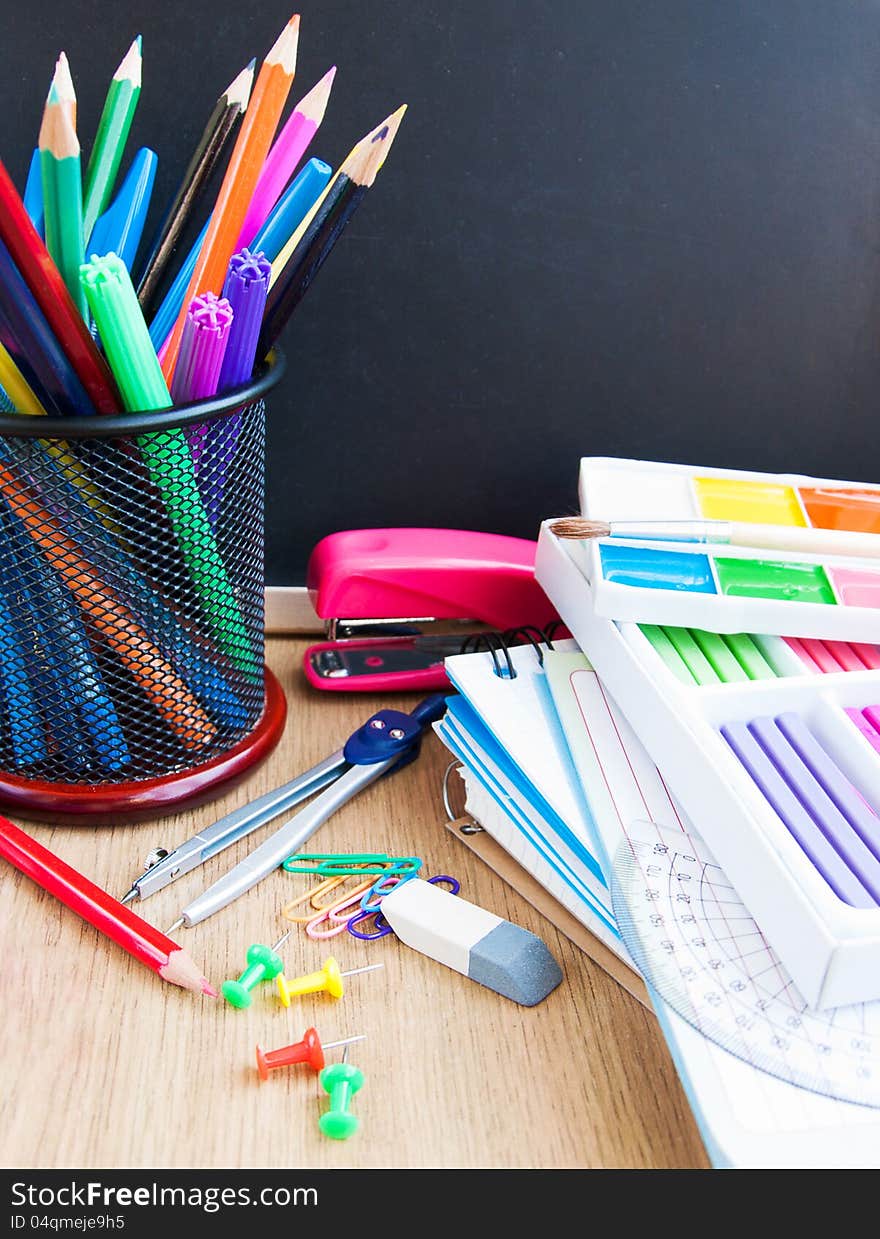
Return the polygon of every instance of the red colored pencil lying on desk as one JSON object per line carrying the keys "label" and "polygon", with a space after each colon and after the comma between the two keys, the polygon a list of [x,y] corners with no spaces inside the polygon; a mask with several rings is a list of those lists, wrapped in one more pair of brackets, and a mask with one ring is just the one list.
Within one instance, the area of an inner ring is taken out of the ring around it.
{"label": "red colored pencil lying on desk", "polygon": [[0,855],[27,876],[168,982],[213,997],[218,995],[191,958],[177,944],[9,821],[0,816]]}

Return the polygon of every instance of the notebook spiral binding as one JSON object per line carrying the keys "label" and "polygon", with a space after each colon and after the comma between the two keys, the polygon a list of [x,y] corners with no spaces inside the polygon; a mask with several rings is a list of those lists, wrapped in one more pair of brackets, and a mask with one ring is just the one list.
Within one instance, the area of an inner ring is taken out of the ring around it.
{"label": "notebook spiral binding", "polygon": [[510,646],[529,643],[534,647],[540,666],[544,661],[544,648],[553,649],[553,639],[566,630],[559,619],[552,621],[543,628],[528,624],[505,630],[469,634],[462,642],[460,653],[475,653],[485,649],[491,654],[494,674],[501,679],[517,679],[517,673],[510,656]]}

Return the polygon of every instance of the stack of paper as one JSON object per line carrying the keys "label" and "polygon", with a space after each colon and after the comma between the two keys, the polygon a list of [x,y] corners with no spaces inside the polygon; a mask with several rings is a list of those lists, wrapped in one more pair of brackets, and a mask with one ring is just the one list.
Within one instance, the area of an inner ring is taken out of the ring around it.
{"label": "stack of paper", "polygon": [[[446,716],[434,726],[438,736],[463,765],[468,812],[569,911],[632,968],[615,923],[607,883],[613,857],[631,823],[651,821],[661,828],[692,829],[639,741],[574,642],[557,643],[540,658],[531,644],[510,650],[515,678],[497,675],[490,654],[459,655],[445,660],[448,674],[459,695],[450,697]],[[880,1165],[880,1124],[875,1111],[798,1088],[758,1069],[710,1041],[671,1009],[656,993],[648,991],[714,1165],[743,1167],[872,1166]]]}

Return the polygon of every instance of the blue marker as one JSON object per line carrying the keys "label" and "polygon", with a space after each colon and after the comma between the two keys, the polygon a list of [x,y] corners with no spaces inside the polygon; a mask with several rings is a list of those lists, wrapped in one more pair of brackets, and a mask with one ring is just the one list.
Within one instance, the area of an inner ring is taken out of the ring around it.
{"label": "blue marker", "polygon": [[332,174],[331,166],[319,159],[313,157],[305,165],[281,197],[248,248],[253,253],[262,252],[269,262],[273,262],[324,190]]}
{"label": "blue marker", "polygon": [[157,168],[157,156],[151,149],[144,147],[137,152],[123,183],[110,206],[96,221],[86,247],[86,254],[104,255],[110,253],[117,254],[131,273],[146,221]]}
{"label": "blue marker", "polygon": [[44,240],[44,213],[42,189],[41,163],[39,149],[35,149],[32,155],[23,197],[23,202],[25,209],[40,237]]}

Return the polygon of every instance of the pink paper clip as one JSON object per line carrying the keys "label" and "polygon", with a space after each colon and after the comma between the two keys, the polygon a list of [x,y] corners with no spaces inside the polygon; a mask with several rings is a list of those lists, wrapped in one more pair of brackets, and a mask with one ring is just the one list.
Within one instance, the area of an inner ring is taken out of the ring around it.
{"label": "pink paper clip", "polygon": [[[361,896],[373,886],[372,880],[362,882],[343,899],[323,909],[304,926],[308,936],[313,939],[323,939],[335,936],[346,931],[349,921],[360,909]],[[332,923],[332,928],[322,930],[318,927],[327,922]],[[346,908],[353,909],[346,916],[338,915]]]}

